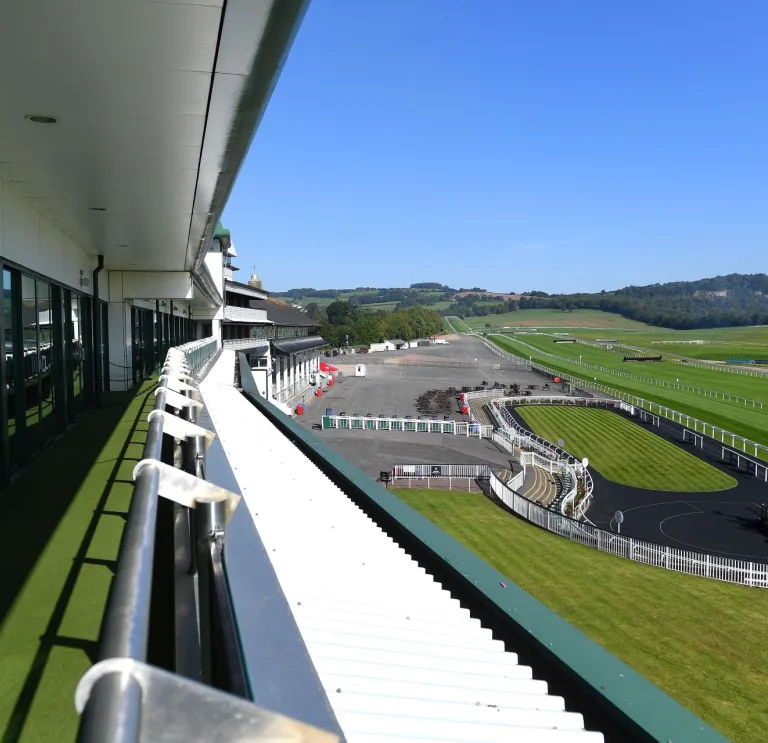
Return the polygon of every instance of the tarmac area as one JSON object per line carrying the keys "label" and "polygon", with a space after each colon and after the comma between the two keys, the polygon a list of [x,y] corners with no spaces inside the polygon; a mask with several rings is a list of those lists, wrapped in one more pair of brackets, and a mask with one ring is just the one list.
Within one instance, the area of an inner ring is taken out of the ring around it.
{"label": "tarmac area", "polygon": [[[523,389],[533,384],[538,387],[532,394],[563,394],[559,385],[550,382],[550,390],[541,390],[546,380],[539,375],[510,365],[484,347],[481,341],[463,336],[449,336],[450,344],[408,350],[338,357],[326,360],[332,365],[344,369],[356,363],[366,363],[367,377],[342,376],[318,398],[308,398],[306,413],[295,421],[310,428],[329,446],[373,477],[396,464],[474,464],[489,463],[504,467],[510,467],[509,456],[489,440],[456,435],[416,432],[316,430],[328,407],[336,414],[380,415],[419,418],[415,399],[428,390],[480,386],[484,380],[491,386],[496,382],[507,386],[517,382]],[[450,418],[458,421],[467,421],[453,399]]]}

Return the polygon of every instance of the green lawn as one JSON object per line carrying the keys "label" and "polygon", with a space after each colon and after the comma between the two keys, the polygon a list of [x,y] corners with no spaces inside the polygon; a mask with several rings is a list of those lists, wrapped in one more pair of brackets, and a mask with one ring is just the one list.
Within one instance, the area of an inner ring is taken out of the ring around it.
{"label": "green lawn", "polygon": [[[581,366],[578,361],[570,362],[551,358],[530,349],[510,337],[500,338],[495,336],[490,339],[502,348],[523,358],[531,358],[535,362],[583,379],[594,380],[615,389],[652,401],[768,446],[768,413],[704,396],[622,377],[610,372],[603,372]],[[706,374],[715,375],[716,380],[722,379],[722,384],[708,388],[736,394],[743,394],[744,379],[759,384],[768,384],[768,380],[757,379],[736,375],[705,371]],[[649,362],[645,364],[633,364],[631,370],[636,374],[644,374],[654,366],[663,366],[664,363]],[[556,346],[558,355],[565,355],[565,351],[576,353],[570,344],[560,344]],[[750,397],[766,397],[761,390],[753,391],[750,387]],[[520,340],[531,343],[531,336],[523,336]],[[680,366],[681,372],[692,371]],[[689,379],[681,375],[681,382]]]}
{"label": "green lawn", "polygon": [[[624,362],[624,356],[633,352],[615,347],[613,351],[578,343],[555,343],[555,337],[548,333],[519,335],[513,338],[542,350],[576,362],[580,359],[585,363],[601,366],[618,372],[676,383],[714,390],[768,402],[768,378],[728,373],[715,369],[706,369],[683,365],[668,360],[660,362]],[[665,346],[645,345],[653,355],[668,353]]]}
{"label": "green lawn", "polygon": [[697,492],[723,490],[736,486],[736,482],[732,477],[678,448],[638,425],[608,410],[593,408],[533,405],[517,407],[517,411],[534,432],[554,443],[563,438],[565,449],[579,458],[589,457],[590,465],[608,479],[621,484],[660,491],[688,491]]}
{"label": "green lawn", "polygon": [[488,322],[494,327],[508,326],[513,327],[532,327],[569,328],[583,327],[590,328],[604,328],[645,329],[649,327],[643,323],[628,319],[616,314],[595,310],[575,310],[571,312],[549,309],[533,309],[482,317],[471,317],[465,318],[466,324],[474,329],[483,329]]}
{"label": "green lawn", "polygon": [[480,494],[435,490],[400,490],[398,496],[504,574],[721,732],[739,743],[761,743],[768,739],[768,647],[764,622],[768,612],[768,591],[743,587],[680,574],[632,562],[587,548],[534,527],[501,510]]}
{"label": "green lawn", "polygon": [[[697,359],[722,361],[728,358],[749,358],[768,359],[768,326],[748,326],[742,327],[720,328],[678,331],[669,329],[649,327],[635,331],[621,330],[612,335],[622,342],[655,349],[663,352]],[[587,330],[579,330],[577,336],[587,338],[600,337],[600,333]],[[701,345],[682,343],[686,340],[701,340],[706,342]]]}
{"label": "green lawn", "polygon": [[459,318],[455,316],[450,316],[445,318],[445,323],[447,328],[450,333],[454,331],[467,333],[471,332],[471,328],[463,321]]}

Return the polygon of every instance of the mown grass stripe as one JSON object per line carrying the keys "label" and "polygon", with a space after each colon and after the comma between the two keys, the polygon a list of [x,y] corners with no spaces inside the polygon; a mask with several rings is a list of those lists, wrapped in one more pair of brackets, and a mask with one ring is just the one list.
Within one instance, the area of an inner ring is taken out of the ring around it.
{"label": "mown grass stripe", "polygon": [[565,442],[565,449],[579,458],[588,457],[592,467],[609,480],[625,485],[662,491],[687,492],[702,492],[724,490],[735,486],[736,482],[732,477],[612,412],[595,408],[551,406],[519,406],[517,411],[535,433],[555,442],[562,438]]}

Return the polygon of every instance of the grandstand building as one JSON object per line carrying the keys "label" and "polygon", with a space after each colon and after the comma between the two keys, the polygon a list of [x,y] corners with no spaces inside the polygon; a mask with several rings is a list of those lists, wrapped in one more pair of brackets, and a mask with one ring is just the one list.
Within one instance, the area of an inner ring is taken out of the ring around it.
{"label": "grandstand building", "polygon": [[0,243],[4,299],[0,320],[6,348],[0,360],[0,521],[4,527],[0,597],[0,726],[5,741],[104,743],[230,740],[380,741],[387,740],[566,743],[644,740],[722,740],[716,732],[322,444],[285,411],[311,384],[323,340],[307,315],[269,297],[258,279],[238,283],[231,235],[220,225],[221,215],[307,5],[304,0],[155,1],[151,0],[26,0],[4,4],[0,32]]}

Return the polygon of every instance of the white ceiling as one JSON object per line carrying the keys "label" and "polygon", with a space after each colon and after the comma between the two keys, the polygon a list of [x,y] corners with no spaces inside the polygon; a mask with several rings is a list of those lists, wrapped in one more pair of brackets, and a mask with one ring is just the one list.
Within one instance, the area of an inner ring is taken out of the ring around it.
{"label": "white ceiling", "polygon": [[[0,175],[91,255],[104,254],[107,268],[141,267],[146,270],[190,270],[195,258],[187,248],[201,240],[220,166],[203,155],[203,171],[199,169],[205,136],[206,151],[223,152],[238,100],[212,94],[213,69],[221,25],[221,0],[0,0]],[[56,116],[60,122],[49,126],[24,120],[29,113]],[[208,104],[210,95],[216,103],[217,126],[205,128]],[[252,26],[246,42],[253,50],[258,46],[264,24]],[[247,6],[259,6],[262,16],[272,0],[247,0]],[[104,212],[89,211],[93,207],[107,208]]]}

